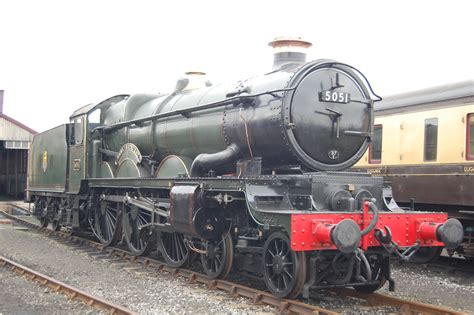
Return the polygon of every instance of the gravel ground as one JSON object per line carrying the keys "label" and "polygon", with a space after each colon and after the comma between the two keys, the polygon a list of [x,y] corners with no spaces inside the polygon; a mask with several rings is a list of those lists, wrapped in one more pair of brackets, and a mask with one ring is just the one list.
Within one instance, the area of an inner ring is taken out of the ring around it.
{"label": "gravel ground", "polygon": [[[176,278],[166,273],[159,274],[133,268],[129,265],[116,264],[109,261],[92,257],[86,253],[78,250],[72,250],[70,246],[59,243],[40,234],[17,230],[10,226],[0,226],[0,254],[35,270],[57,279],[92,294],[129,308],[141,314],[166,314],[170,313],[189,314],[272,314],[277,313],[276,309],[267,306],[253,305],[250,300],[242,298],[230,298],[227,293],[217,291],[209,291],[202,285],[189,285],[183,278]],[[5,309],[15,311],[18,304],[5,299]],[[54,307],[64,313],[68,313],[69,309],[58,304]],[[15,296],[19,295],[14,288],[10,291]],[[25,313],[18,309],[18,313]]]}
{"label": "gravel ground", "polygon": [[460,273],[451,274],[445,271],[435,271],[428,267],[421,265],[401,265],[396,262],[392,264],[393,277],[396,282],[396,292],[388,292],[388,285],[378,292],[427,303],[444,306],[474,314],[474,274]]}
{"label": "gravel ground", "polygon": [[79,314],[88,314],[99,313],[92,310],[80,302],[70,301],[65,295],[52,292],[50,289],[41,286],[4,268],[0,268],[0,314],[68,314],[72,313]]}

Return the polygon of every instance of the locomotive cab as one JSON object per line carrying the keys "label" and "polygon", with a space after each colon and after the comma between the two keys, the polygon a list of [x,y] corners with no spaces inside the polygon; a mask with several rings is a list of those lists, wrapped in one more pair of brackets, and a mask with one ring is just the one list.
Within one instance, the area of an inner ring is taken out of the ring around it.
{"label": "locomotive cab", "polygon": [[68,191],[74,193],[79,193],[81,186],[81,181],[86,178],[95,177],[98,162],[100,163],[97,158],[98,152],[98,144],[94,142],[94,131],[100,124],[100,119],[101,109],[96,107],[95,104],[89,104],[74,112],[70,117],[68,145],[69,167],[69,172]]}

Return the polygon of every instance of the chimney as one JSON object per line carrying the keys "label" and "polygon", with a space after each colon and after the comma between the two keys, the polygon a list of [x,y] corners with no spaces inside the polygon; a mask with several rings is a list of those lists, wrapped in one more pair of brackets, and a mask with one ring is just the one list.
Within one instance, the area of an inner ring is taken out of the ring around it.
{"label": "chimney", "polygon": [[273,48],[274,53],[273,70],[278,69],[285,65],[292,64],[302,64],[306,62],[306,52],[308,48],[312,46],[312,43],[304,40],[299,37],[277,37],[272,41],[268,44]]}
{"label": "chimney", "polygon": [[3,112],[3,106],[4,94],[4,90],[0,90],[0,114],[4,113]]}

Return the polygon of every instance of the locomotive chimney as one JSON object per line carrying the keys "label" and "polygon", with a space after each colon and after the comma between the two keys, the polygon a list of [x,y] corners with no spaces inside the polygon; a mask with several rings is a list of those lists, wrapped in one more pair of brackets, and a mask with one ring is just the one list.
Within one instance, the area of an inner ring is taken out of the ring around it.
{"label": "locomotive chimney", "polygon": [[278,69],[285,65],[290,64],[302,64],[306,62],[306,52],[308,48],[312,46],[312,43],[304,40],[299,37],[277,37],[272,41],[268,44],[273,48],[274,52],[273,70]]}

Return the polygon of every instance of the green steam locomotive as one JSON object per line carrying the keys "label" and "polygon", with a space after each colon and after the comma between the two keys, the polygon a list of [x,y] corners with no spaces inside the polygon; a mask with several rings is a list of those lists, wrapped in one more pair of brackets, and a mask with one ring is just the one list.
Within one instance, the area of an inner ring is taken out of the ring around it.
{"label": "green steam locomotive", "polygon": [[[90,231],[105,245],[125,244],[134,255],[143,255],[158,249],[168,265],[180,267],[196,256],[205,273],[212,278],[224,278],[233,269],[261,276],[272,294],[291,299],[301,294],[308,297],[310,289],[351,286],[362,292],[374,292],[388,281],[393,291],[395,285],[390,273],[390,253],[397,253],[407,260],[420,247],[457,246],[463,237],[460,222],[439,213],[405,212],[384,195],[383,180],[367,174],[344,172],[361,158],[370,143],[373,129],[373,104],[378,98],[361,72],[349,65],[331,60],[305,61],[305,54],[298,51],[280,51],[275,54],[274,69],[269,73],[232,84],[211,85],[198,73],[192,73],[177,82],[175,90],[168,94],[117,95],[99,103],[85,106],[71,114],[70,122],[37,135],[31,147],[29,165],[27,199],[34,204],[34,212],[44,226],[51,224],[56,231],[62,227],[75,231]],[[275,47],[286,47],[295,42],[289,39],[278,39],[271,43]],[[298,40],[296,47],[307,47],[310,43]]]}

